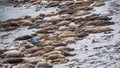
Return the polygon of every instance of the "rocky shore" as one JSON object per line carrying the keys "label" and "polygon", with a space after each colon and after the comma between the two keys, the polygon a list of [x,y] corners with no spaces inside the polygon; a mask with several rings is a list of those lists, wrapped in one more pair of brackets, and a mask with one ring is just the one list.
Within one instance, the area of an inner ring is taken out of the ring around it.
{"label": "rocky shore", "polygon": [[[73,57],[79,54],[73,52],[78,48],[76,47],[74,48],[75,45],[74,45],[70,47],[67,45],[74,44],[78,41],[81,41],[85,39],[86,37],[91,35],[92,34],[98,34],[102,33],[105,34],[109,34],[116,30],[110,27],[108,27],[117,23],[111,20],[114,19],[109,15],[105,15],[97,14],[93,13],[94,6],[95,7],[105,6],[106,1],[102,0],[98,0],[76,1],[44,1],[38,0],[34,1],[30,1],[33,5],[38,4],[44,5],[44,8],[57,7],[56,12],[52,12],[45,14],[47,13],[42,13],[35,17],[30,17],[32,16],[27,15],[24,17],[23,18],[11,19],[5,21],[1,21],[0,24],[0,31],[2,32],[6,32],[18,30],[18,29],[23,27],[27,27],[27,30],[31,30],[32,32],[33,33],[14,38],[13,42],[19,42],[14,44],[13,43],[14,47],[15,48],[9,49],[10,46],[6,48],[0,49],[0,68],[52,68],[57,65],[65,64],[71,62],[71,60],[67,58],[69,57]],[[14,2],[17,3],[24,3],[29,1],[30,0],[26,0],[19,2]],[[88,51],[87,47],[90,47],[88,46],[83,47],[84,50],[85,48],[85,51]],[[100,49],[103,47],[95,47],[92,49]],[[4,39],[4,36],[6,37],[8,35],[3,35],[2,34],[1,38]],[[97,42],[97,40],[92,40],[92,42],[93,44]],[[71,67],[75,65],[70,64],[69,63],[69,68],[73,68]],[[78,59],[72,61],[80,62],[80,60]],[[93,63],[94,64],[96,62],[90,62],[91,64]],[[94,55],[89,55],[89,57],[90,57]],[[82,68],[88,68],[86,66]],[[15,3],[11,1],[10,3]],[[117,45],[113,47],[118,47]],[[68,68],[66,67],[61,67],[64,68]],[[90,40],[86,40],[86,42],[88,41]],[[82,47],[81,45],[81,51],[82,49]],[[58,68],[60,67],[56,67],[54,68]],[[105,47],[110,47],[108,46],[107,46]],[[88,60],[84,61],[85,62]],[[80,67],[79,65],[78,68]]]}

